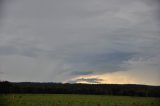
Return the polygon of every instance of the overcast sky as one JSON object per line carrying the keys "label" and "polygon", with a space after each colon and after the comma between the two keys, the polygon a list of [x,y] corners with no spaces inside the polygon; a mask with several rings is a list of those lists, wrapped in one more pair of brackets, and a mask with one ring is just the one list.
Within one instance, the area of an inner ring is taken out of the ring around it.
{"label": "overcast sky", "polygon": [[159,0],[1,0],[0,5],[0,80],[17,81],[67,82],[75,82],[98,83],[131,83],[155,85],[160,85],[160,33]]}

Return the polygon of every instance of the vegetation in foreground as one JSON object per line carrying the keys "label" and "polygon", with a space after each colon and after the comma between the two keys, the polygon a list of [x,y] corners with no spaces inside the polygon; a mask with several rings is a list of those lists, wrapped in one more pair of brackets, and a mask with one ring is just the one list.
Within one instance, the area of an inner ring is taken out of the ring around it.
{"label": "vegetation in foreground", "polygon": [[62,94],[8,94],[4,95],[1,95],[2,98],[6,100],[3,104],[1,102],[0,106],[160,106],[160,98],[148,97],[139,97],[121,96],[114,96],[96,95],[80,95]]}

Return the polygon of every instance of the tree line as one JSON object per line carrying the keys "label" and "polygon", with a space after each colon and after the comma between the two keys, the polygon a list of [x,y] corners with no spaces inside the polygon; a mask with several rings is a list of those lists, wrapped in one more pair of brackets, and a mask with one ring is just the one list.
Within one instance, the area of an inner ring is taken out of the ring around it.
{"label": "tree line", "polygon": [[151,86],[145,85],[127,84],[78,84],[60,83],[46,83],[28,82],[19,82],[21,83],[16,82],[0,81],[0,94],[17,93],[22,93],[42,94],[84,94],[103,95],[107,95],[126,96],[134,96],[153,97],[160,97],[160,86]]}

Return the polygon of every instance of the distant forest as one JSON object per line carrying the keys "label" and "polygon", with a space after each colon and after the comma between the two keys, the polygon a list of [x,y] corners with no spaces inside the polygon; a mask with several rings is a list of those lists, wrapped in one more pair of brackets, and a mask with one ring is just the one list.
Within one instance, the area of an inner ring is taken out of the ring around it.
{"label": "distant forest", "polygon": [[74,84],[64,83],[66,84],[60,83],[47,83],[27,82],[15,83],[17,82],[0,81],[0,94],[19,93],[23,93],[23,94],[27,93],[38,94],[84,94],[103,95],[107,95],[126,96],[134,96],[153,97],[160,97],[160,86],[150,86],[144,85],[126,84]]}

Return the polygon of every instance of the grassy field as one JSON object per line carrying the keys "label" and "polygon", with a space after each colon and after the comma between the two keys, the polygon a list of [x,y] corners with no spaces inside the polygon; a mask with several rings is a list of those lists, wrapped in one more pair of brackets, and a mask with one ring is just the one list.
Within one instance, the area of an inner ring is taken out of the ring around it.
{"label": "grassy field", "polygon": [[120,96],[113,96],[89,95],[70,95],[66,94],[62,95],[58,94],[12,94],[9,95],[1,95],[5,101],[2,105],[2,100],[0,106],[36,106],[160,106],[160,98],[138,97],[134,97]]}

